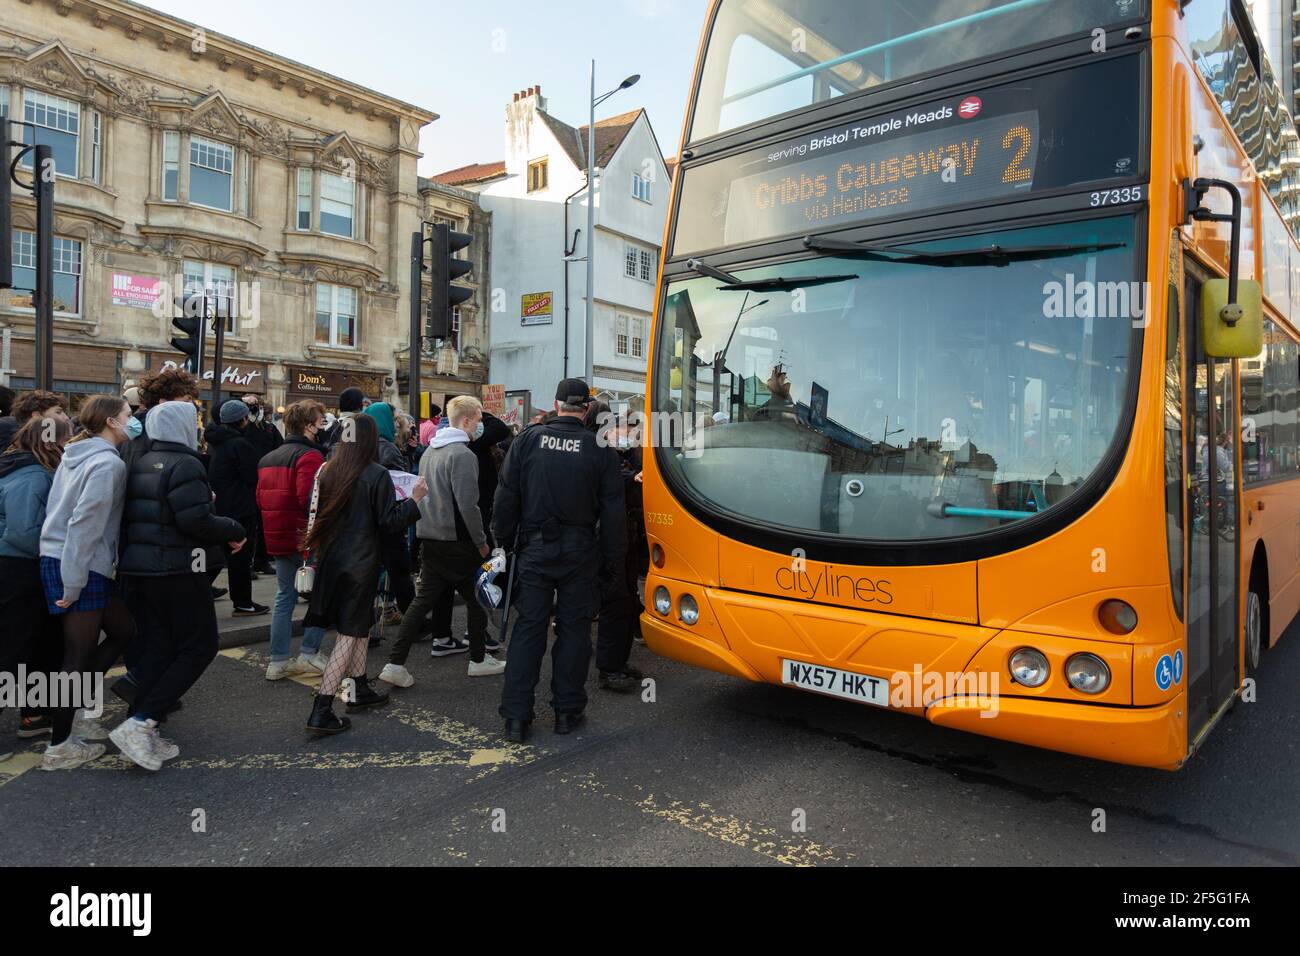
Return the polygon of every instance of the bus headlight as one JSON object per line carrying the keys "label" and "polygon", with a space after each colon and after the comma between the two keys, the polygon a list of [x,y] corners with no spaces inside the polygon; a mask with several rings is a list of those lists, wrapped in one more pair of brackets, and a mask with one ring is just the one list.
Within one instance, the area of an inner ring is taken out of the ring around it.
{"label": "bus headlight", "polygon": [[1108,666],[1100,657],[1090,653],[1082,653],[1071,656],[1066,665],[1066,676],[1069,683],[1075,690],[1087,694],[1100,694],[1109,687],[1111,676]]}
{"label": "bus headlight", "polygon": [[679,611],[681,620],[688,625],[693,625],[697,623],[699,619],[699,612],[698,605],[694,597],[689,594],[684,594],[679,601]]}
{"label": "bus headlight", "polygon": [[665,617],[671,613],[671,598],[669,592],[666,587],[660,586],[655,590],[653,602],[656,612]]}
{"label": "bus headlight", "polygon": [[1023,647],[1014,652],[1010,659],[1010,671],[1013,678],[1016,682],[1024,686],[1034,688],[1042,686],[1047,680],[1049,675],[1049,664],[1047,658],[1038,650],[1028,647]]}

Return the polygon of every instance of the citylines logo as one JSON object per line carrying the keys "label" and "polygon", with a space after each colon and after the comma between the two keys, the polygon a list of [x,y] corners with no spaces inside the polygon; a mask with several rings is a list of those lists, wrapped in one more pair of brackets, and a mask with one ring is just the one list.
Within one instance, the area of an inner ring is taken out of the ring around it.
{"label": "citylines logo", "polygon": [[970,96],[962,100],[958,108],[959,115],[964,119],[971,119],[979,115],[982,109],[983,104],[981,98],[977,96]]}

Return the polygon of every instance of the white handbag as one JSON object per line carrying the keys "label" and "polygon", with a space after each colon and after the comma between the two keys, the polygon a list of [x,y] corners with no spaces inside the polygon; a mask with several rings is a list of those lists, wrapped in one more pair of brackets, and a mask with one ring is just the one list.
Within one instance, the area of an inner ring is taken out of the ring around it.
{"label": "white handbag", "polygon": [[[309,556],[304,554],[303,565],[295,572],[295,589],[298,594],[305,598],[310,596],[314,586],[316,574],[316,567],[311,564]],[[315,521],[318,507],[320,488],[320,474],[325,466],[318,470],[314,480],[307,527],[306,532],[309,537]]]}

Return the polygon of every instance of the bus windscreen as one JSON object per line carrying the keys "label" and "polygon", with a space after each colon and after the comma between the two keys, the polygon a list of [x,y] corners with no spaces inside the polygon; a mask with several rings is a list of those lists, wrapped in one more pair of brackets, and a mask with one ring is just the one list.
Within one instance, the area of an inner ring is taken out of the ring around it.
{"label": "bus windscreen", "polygon": [[904,110],[841,123],[685,170],[673,248],[674,257],[801,234],[817,233],[875,220],[901,219],[960,206],[1019,199],[1049,191],[1107,183],[1140,182],[1145,173],[1141,147],[1141,57],[1125,56],[1039,77],[957,95]]}
{"label": "bus windscreen", "polygon": [[824,101],[1004,53],[1078,35],[1138,19],[1145,14],[1145,0],[936,0],[926,3],[903,0],[851,4],[824,0],[724,0],[711,30],[689,138],[692,143]]}

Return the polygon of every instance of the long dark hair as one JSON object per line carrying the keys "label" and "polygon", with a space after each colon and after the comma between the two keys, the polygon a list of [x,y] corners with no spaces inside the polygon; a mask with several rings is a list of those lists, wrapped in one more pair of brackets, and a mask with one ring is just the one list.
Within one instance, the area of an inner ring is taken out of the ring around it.
{"label": "long dark hair", "polygon": [[304,542],[304,550],[323,553],[336,536],[346,514],[362,473],[378,459],[378,428],[373,418],[363,415],[348,420],[353,425],[346,429],[342,438],[336,445],[328,463],[320,473],[320,491],[315,522]]}
{"label": "long dark hair", "polygon": [[6,455],[26,452],[31,453],[42,467],[51,472],[56,470],[62,459],[63,447],[71,437],[72,431],[71,424],[63,419],[29,419],[15,435],[6,449],[1,454]]}

